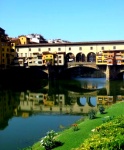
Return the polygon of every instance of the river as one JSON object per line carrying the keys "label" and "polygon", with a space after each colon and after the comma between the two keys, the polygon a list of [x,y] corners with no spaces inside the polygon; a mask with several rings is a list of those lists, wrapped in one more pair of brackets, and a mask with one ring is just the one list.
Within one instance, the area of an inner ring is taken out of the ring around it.
{"label": "river", "polygon": [[113,81],[109,82],[104,78],[74,78],[73,80],[67,81],[48,82],[43,86],[35,88],[23,89],[17,89],[11,88],[2,90],[1,88],[0,93],[0,150],[15,150],[24,148],[31,145],[35,142],[39,140],[44,136],[45,136],[47,131],[53,130],[57,132],[62,130],[72,125],[76,121],[83,118],[83,116],[87,115],[90,109],[94,109],[98,110],[99,105],[103,105],[105,108],[108,107],[114,103],[124,100],[124,81]]}

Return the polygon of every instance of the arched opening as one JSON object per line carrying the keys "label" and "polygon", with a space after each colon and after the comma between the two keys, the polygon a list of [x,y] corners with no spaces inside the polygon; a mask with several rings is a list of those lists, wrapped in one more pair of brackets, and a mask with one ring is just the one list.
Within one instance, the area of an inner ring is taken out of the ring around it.
{"label": "arched opening", "polygon": [[81,53],[78,53],[76,56],[76,62],[85,62],[85,55]]}
{"label": "arched opening", "polygon": [[96,62],[96,54],[92,52],[88,54],[87,57],[87,62]]}
{"label": "arched opening", "polygon": [[75,57],[73,53],[67,53],[66,56],[65,60],[66,58],[66,62],[71,62],[75,61]]}
{"label": "arched opening", "polygon": [[92,107],[95,107],[97,105],[97,101],[96,97],[90,97],[88,101],[88,105]]}
{"label": "arched opening", "polygon": [[80,97],[82,98],[78,98],[77,103],[79,106],[85,106],[86,104],[86,98],[84,97]]}

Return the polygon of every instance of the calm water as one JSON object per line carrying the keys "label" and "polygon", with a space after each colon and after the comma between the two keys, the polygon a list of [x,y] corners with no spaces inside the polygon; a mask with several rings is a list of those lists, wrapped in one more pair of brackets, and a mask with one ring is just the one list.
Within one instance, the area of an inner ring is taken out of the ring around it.
{"label": "calm water", "polygon": [[47,84],[42,88],[38,89],[34,88],[33,89],[19,90],[15,89],[1,90],[0,93],[0,150],[15,150],[19,148],[23,148],[31,145],[42,137],[46,135],[46,132],[52,130],[59,131],[66,127],[70,126],[76,121],[84,117],[82,115],[86,115],[90,109],[98,109],[99,105],[103,105],[106,107],[110,106],[110,105],[119,101],[124,100],[124,81],[118,81],[108,82],[103,78],[76,78],[71,81],[67,81],[51,82]]}

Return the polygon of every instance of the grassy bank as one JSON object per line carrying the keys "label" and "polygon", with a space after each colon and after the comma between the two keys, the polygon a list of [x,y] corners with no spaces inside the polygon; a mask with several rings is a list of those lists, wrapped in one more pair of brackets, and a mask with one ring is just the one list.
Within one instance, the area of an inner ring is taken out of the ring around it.
{"label": "grassy bank", "polygon": [[[107,116],[115,116],[124,115],[124,102],[119,102],[117,103],[112,105],[104,111],[106,111],[106,113],[105,114],[101,114],[98,112],[95,119],[89,120],[91,119],[85,118],[85,121],[81,121],[81,119],[78,124],[77,122],[79,130],[75,131],[74,132],[73,127],[71,127],[68,129],[66,129],[59,133],[59,134],[56,138],[56,140],[61,141],[63,144],[64,145],[54,148],[54,150],[69,150],[79,147],[83,142],[86,138],[88,138],[91,132],[91,130],[100,125],[103,123],[103,118],[105,118]],[[40,142],[38,142],[32,146],[31,149],[34,150],[43,150],[45,149],[40,146]]]}

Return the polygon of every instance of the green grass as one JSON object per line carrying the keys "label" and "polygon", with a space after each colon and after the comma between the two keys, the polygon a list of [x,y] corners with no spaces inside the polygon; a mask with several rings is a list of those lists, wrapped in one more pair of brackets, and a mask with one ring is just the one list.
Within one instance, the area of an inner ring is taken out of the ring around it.
{"label": "green grass", "polygon": [[[71,127],[68,129],[66,129],[59,133],[59,134],[56,138],[56,140],[58,140],[64,143],[63,144],[63,145],[59,147],[54,148],[54,150],[71,150],[76,148],[80,146],[86,138],[88,138],[91,132],[91,130],[100,125],[103,123],[102,119],[107,116],[116,116],[123,115],[124,113],[124,102],[121,102],[114,104],[110,106],[110,107],[105,110],[108,113],[104,114],[97,113],[96,118],[97,119],[90,120],[87,118],[85,118],[85,121],[81,121],[81,119],[78,124],[79,130],[77,131],[73,131],[73,128]],[[43,150],[45,149],[41,148],[40,143],[38,142],[32,146],[32,150]],[[26,150],[28,150],[27,148]]]}

